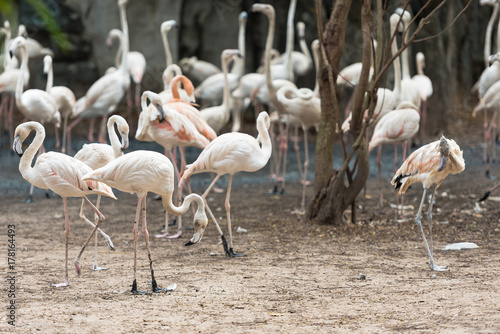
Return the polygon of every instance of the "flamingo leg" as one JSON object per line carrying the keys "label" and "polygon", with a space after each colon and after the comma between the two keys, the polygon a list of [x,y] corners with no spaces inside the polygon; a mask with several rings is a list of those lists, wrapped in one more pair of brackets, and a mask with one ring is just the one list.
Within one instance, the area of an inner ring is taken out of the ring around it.
{"label": "flamingo leg", "polygon": [[288,136],[289,126],[289,122],[286,122],[285,128],[284,145],[283,149],[284,149],[283,165],[282,176],[282,188],[280,194],[283,195],[285,190],[286,169],[287,158],[288,144]]}
{"label": "flamingo leg", "polygon": [[68,245],[70,229],[69,221],[69,217],[67,205],[67,201],[66,197],[63,197],[64,210],[65,218],[65,279],[63,283],[53,284],[51,284],[51,286],[56,287],[62,287],[67,286],[69,285],[68,266]]}
{"label": "flamingo leg", "polygon": [[[303,176],[301,180],[303,185],[303,189],[301,203],[301,208],[300,210],[296,210],[292,213],[303,215],[305,214],[305,201],[307,182],[307,175],[309,163],[308,143],[307,136],[307,129],[303,128],[304,135],[305,155],[304,167],[303,172],[304,170]],[[300,166],[300,162],[299,160],[299,164]]]}
{"label": "flamingo leg", "polygon": [[133,104],[132,89],[132,85],[129,85],[127,91],[127,115],[128,123],[131,124],[132,117],[132,113],[134,102]]}
{"label": "flamingo leg", "polygon": [[[486,143],[487,152],[486,157],[486,176],[494,181],[495,177],[490,174],[490,165],[491,157],[490,157],[492,138],[491,139],[491,134],[493,131],[493,125],[495,124],[496,127],[496,119],[497,111],[495,110],[494,112],[489,126],[487,126],[486,133],[487,142]],[[493,136],[493,138],[493,143],[495,140]],[[495,147],[492,148],[495,149]]]}
{"label": "flamingo leg", "polygon": [[[110,268],[102,267],[98,266],[98,235],[99,234],[95,233],[95,239],[94,260],[94,264],[92,268],[94,271],[107,270]],[[110,249],[114,250],[114,246],[110,238],[105,233],[100,230],[98,231],[105,236],[108,246]],[[96,208],[99,210],[101,198],[101,195],[98,195],[96,204]],[[94,214],[94,224],[97,226],[99,223],[99,218],[97,214]]]}
{"label": "flamingo leg", "polygon": [[378,176],[379,178],[379,202],[381,209],[383,206],[383,201],[382,184],[381,165],[381,145],[378,146],[377,157]]}
{"label": "flamingo leg", "polygon": [[422,99],[422,103],[421,107],[422,113],[420,131],[420,137],[423,139],[425,136],[425,132],[427,113],[427,99],[425,98],[426,99]]}
{"label": "flamingo leg", "polygon": [[55,141],[56,141],[55,145],[55,149],[56,151],[60,151],[61,145],[60,146],[59,130],[57,126],[55,125],[54,124],[55,134]]}
{"label": "flamingo leg", "polygon": [[10,147],[12,147],[13,143],[14,132],[13,123],[13,112],[15,101],[15,97],[12,95],[11,94],[7,120],[9,128]]}
{"label": "flamingo leg", "polygon": [[[419,227],[422,234],[422,237],[429,256],[431,269],[437,271],[445,271],[447,270],[445,266],[439,266],[435,265],[432,252],[430,248],[429,247],[422,225],[421,220],[421,214],[427,191],[426,187],[424,189],[419,209],[417,215],[415,219]],[[434,188],[432,197],[434,196],[435,188]],[[432,208],[430,205],[429,209],[431,210]],[[429,223],[431,223],[431,220],[429,220]]]}
{"label": "flamingo leg", "polygon": [[299,135],[298,131],[298,127],[297,124],[294,128],[294,135],[293,144],[296,155],[298,168],[299,176],[299,180],[303,180],[303,173],[301,160],[299,147],[298,142]]}
{"label": "flamingo leg", "polygon": [[[103,214],[99,211],[97,207],[92,204],[90,200],[86,196],[82,196],[82,204],[81,208],[80,217],[84,217],[83,212],[84,203],[87,202],[94,211],[95,213],[95,217],[97,221],[94,227],[92,231],[88,237],[74,261],[75,268],[78,276],[81,274],[81,269],[79,261],[83,253],[90,241],[94,236],[95,232],[99,229],[100,224],[104,221],[105,218]],[[88,221],[92,225],[94,225],[92,222]],[[85,220],[89,220],[86,217]]]}
{"label": "flamingo leg", "polygon": [[220,175],[216,175],[216,176],[210,185],[202,196],[203,201],[204,201],[207,213],[215,224],[221,238],[225,253],[227,256],[231,257],[231,256],[227,242],[227,241],[217,220],[211,210],[206,199],[207,196],[217,181],[220,177]]}
{"label": "flamingo leg", "polygon": [[138,112],[140,112],[141,108],[140,104],[141,92],[141,82],[137,82],[135,86],[135,105]]}
{"label": "flamingo leg", "polygon": [[90,142],[94,142],[94,134],[95,118],[91,118],[90,121],[89,127],[89,131],[88,138]]}
{"label": "flamingo leg", "polygon": [[232,257],[240,257],[244,254],[234,253],[233,248],[233,240],[231,223],[230,210],[230,197],[233,174],[230,174],[229,177],[227,192],[226,196],[225,205],[227,217],[227,221],[230,240],[229,249],[229,256]]}
{"label": "flamingo leg", "polygon": [[156,280],[154,275],[153,264],[149,240],[149,233],[147,228],[146,209],[146,195],[143,199],[142,204],[142,231],[145,241],[148,254],[148,256],[150,267],[151,276],[152,284],[152,291],[155,292],[164,292],[168,290],[164,289],[158,288]]}
{"label": "flamingo leg", "polygon": [[[88,202],[93,209],[96,214],[99,216],[94,219],[99,220],[104,220],[104,216],[100,212],[86,197],[83,197],[82,200],[81,209],[79,215],[80,219],[94,228],[95,228],[96,224],[95,224],[88,219],[84,214],[84,206],[86,200]],[[110,250],[115,250],[114,245],[109,236],[101,230],[102,229],[97,228],[97,231],[105,238],[107,245]]]}
{"label": "flamingo leg", "polygon": [[136,214],[134,224],[133,230],[134,250],[134,267],[133,265],[134,278],[131,292],[134,294],[145,294],[145,292],[138,291],[137,288],[136,271],[137,273],[137,253],[138,231],[138,222],[140,213],[141,205],[143,198],[139,197],[137,206],[136,210]]}
{"label": "flamingo leg", "polygon": [[102,117],[99,130],[98,139],[99,143],[107,144],[106,135],[106,128],[108,117],[107,115]]}
{"label": "flamingo leg", "polygon": [[63,133],[62,140],[61,151],[62,153],[66,153],[66,152],[70,153],[70,149],[68,147],[68,149],[66,148],[67,138],[67,129],[68,117],[70,116],[66,116],[63,120]]}

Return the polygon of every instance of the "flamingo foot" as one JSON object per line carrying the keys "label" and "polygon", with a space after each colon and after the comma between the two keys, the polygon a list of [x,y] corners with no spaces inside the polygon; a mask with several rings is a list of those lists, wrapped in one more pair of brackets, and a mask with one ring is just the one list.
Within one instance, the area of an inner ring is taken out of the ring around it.
{"label": "flamingo foot", "polygon": [[109,270],[109,268],[103,267],[101,267],[96,264],[94,264],[92,268],[92,270],[96,271],[100,271]]}
{"label": "flamingo foot", "polygon": [[228,252],[227,256],[232,257],[243,257],[244,255],[240,253],[234,253],[233,248],[229,248],[229,254]]}
{"label": "flamingo foot", "polygon": [[64,287],[69,286],[69,282],[70,281],[66,280],[62,283],[55,284],[51,284],[52,287]]}
{"label": "flamingo foot", "polygon": [[496,177],[492,175],[491,175],[489,170],[487,170],[485,174],[487,178],[489,178],[491,180],[496,180]]}
{"label": "flamingo foot", "polygon": [[269,193],[267,194],[274,195],[278,194],[278,185],[274,185],[273,189],[267,192]]}
{"label": "flamingo foot", "polygon": [[156,280],[153,280],[152,283],[152,291],[155,293],[157,293],[165,292],[170,291],[164,288],[159,288],[157,285]]}
{"label": "flamingo foot", "polygon": [[134,279],[131,291],[134,295],[151,295],[151,293],[144,292],[142,291],[138,291],[137,288],[137,284],[136,279]]}
{"label": "flamingo foot", "polygon": [[436,265],[433,263],[431,263],[430,266],[432,270],[437,271],[448,271],[451,269],[447,269],[446,266],[440,266]]}
{"label": "flamingo foot", "polygon": [[115,251],[114,245],[113,242],[112,242],[110,237],[106,235],[107,236],[104,236],[108,247],[110,250]]}

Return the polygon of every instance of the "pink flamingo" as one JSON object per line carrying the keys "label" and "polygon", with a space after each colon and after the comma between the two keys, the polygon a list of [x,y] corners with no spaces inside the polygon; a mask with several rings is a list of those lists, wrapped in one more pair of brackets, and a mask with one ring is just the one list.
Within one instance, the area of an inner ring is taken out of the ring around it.
{"label": "pink flamingo", "polygon": [[[198,194],[191,194],[187,196],[181,206],[177,207],[172,204],[172,195],[174,191],[174,171],[173,166],[169,159],[159,153],[151,151],[135,151],[124,155],[112,161],[105,166],[88,173],[82,179],[102,182],[123,192],[136,193],[138,197],[138,201],[133,231],[134,243],[134,278],[132,286],[132,293],[137,294],[144,293],[137,290],[137,281],[136,277],[137,265],[137,249],[139,216],[142,208],[142,231],[144,236],[148,254],[153,292],[161,292],[166,290],[158,288],[153,269],[153,263],[149,241],[149,235],[146,218],[146,201],[147,193],[151,192],[161,195],[164,208],[173,215],[182,215],[187,211],[192,202],[197,202],[197,210],[194,216],[195,233],[191,239],[186,245],[191,245],[200,241],[208,222],[205,212],[204,200]],[[89,238],[93,236],[94,230]]]}
{"label": "pink flamingo", "polygon": [[[59,287],[69,285],[68,270],[68,243],[70,230],[69,219],[67,204],[67,197],[82,197],[92,208],[97,215],[99,220],[97,226],[104,220],[104,216],[99,211],[87,198],[86,195],[93,194],[103,195],[116,199],[111,188],[106,185],[99,182],[82,180],[83,175],[92,171],[91,168],[82,162],[74,158],[58,152],[47,152],[39,155],[33,167],[31,167],[36,153],[42,145],[45,137],[45,132],[44,128],[40,123],[32,121],[20,124],[16,129],[14,140],[13,149],[21,158],[20,160],[19,169],[24,179],[39,188],[51,190],[63,198],[65,221],[65,279],[63,283],[57,284],[52,284],[52,286]],[[33,130],[36,136],[23,154],[22,145],[24,141]],[[81,214],[86,220],[82,210]]]}
{"label": "pink flamingo", "polygon": [[[422,183],[424,189],[419,209],[415,219],[420,229],[429,256],[431,269],[437,271],[447,271],[446,267],[435,265],[433,257],[432,228],[432,210],[434,199],[435,191],[449,174],[456,174],[462,172],[466,166],[463,157],[463,152],[453,139],[446,139],[443,135],[439,140],[423,146],[412,153],[404,162],[395,174],[391,182],[394,187],[399,190],[398,194],[404,194],[411,185],[417,182]],[[423,205],[427,192],[432,187],[432,192],[427,217],[429,223],[430,243],[430,248],[425,236],[421,222],[421,216]]]}
{"label": "pink flamingo", "polygon": [[[108,120],[107,125],[108,133],[111,145],[98,143],[84,144],[82,148],[73,156],[87,165],[93,170],[104,166],[114,159],[123,155],[123,150],[128,149],[128,143],[129,127],[125,119],[121,116],[117,115],[113,115]],[[108,268],[98,266],[97,261],[98,254],[97,245],[98,234],[95,235],[95,246],[93,270],[107,270]],[[98,230],[106,240],[109,249],[114,250],[114,246],[109,236],[101,230],[99,228]],[[98,195],[96,206],[99,210],[100,204],[101,196]],[[115,130],[115,123],[117,126],[117,130],[121,137],[122,141],[121,144]],[[82,200],[81,214],[82,216],[84,202]],[[94,228],[96,226],[91,223]]]}
{"label": "pink flamingo", "polygon": [[[236,132],[222,134],[211,142],[200,154],[196,161],[188,166],[181,179],[179,188],[184,180],[194,174],[206,172],[212,172],[217,174],[213,181],[202,196],[205,203],[208,214],[215,223],[222,240],[226,255],[232,257],[243,256],[233,252],[233,242],[231,225],[230,206],[230,197],[232,180],[235,173],[240,171],[253,172],[261,169],[266,165],[271,155],[272,150],[272,146],[268,131],[270,124],[269,115],[265,112],[261,112],[257,119],[258,138],[255,138],[247,134]],[[217,181],[223,174],[229,174],[229,178],[225,204],[230,241],[228,249],[226,240],[218,223],[210,209],[206,201],[206,197]]]}

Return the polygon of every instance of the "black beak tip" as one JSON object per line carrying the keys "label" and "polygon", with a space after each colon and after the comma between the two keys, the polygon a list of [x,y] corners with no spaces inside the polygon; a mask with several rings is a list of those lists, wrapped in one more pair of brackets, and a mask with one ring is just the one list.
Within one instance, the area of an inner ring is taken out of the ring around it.
{"label": "black beak tip", "polygon": [[196,243],[191,242],[191,240],[187,242],[187,244],[186,242],[184,246],[191,246],[195,244]]}
{"label": "black beak tip", "polygon": [[9,54],[12,59],[13,56],[13,51],[11,50],[9,50]]}

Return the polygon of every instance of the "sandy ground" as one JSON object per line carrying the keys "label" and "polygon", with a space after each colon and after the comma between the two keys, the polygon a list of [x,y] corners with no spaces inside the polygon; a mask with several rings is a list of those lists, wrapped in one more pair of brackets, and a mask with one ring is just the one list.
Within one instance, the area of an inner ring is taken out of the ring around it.
{"label": "sandy ground", "polygon": [[[102,210],[107,218],[102,229],[112,237],[116,251],[109,250],[99,238],[99,264],[111,268],[107,271],[93,271],[93,246],[87,249],[82,259],[82,275],[77,278],[72,262],[91,229],[78,218],[80,199],[69,199],[71,223],[70,254],[70,287],[54,288],[49,284],[61,282],[64,276],[64,222],[62,201],[58,198],[45,199],[42,192],[36,192],[35,203],[24,204],[28,187],[16,181],[20,175],[10,167],[18,164],[18,158],[2,150],[2,182],[0,239],[3,257],[0,266],[2,272],[0,332],[39,333],[136,333],[140,332],[207,333],[343,333],[500,333],[500,235],[498,197],[494,197],[475,209],[477,198],[494,183],[484,177],[480,144],[465,145],[459,142],[464,150],[467,167],[462,174],[449,177],[438,191],[434,213],[434,241],[436,262],[449,268],[449,272],[432,272],[428,265],[428,258],[414,218],[421,194],[420,185],[412,187],[404,200],[408,206],[404,221],[397,221],[390,205],[396,200],[390,186],[392,149],[387,147],[387,166],[384,172],[384,208],[378,208],[376,169],[371,171],[366,194],[358,199],[358,223],[350,223],[346,212],[346,224],[340,227],[307,224],[290,212],[299,206],[301,187],[292,177],[284,196],[267,195],[271,185],[266,170],[256,176],[257,183],[239,183],[233,190],[232,209],[235,250],[244,254],[243,258],[226,258],[212,222],[201,242],[191,247],[183,246],[193,233],[186,228],[181,238],[176,240],[155,239],[154,234],[162,230],[163,213],[160,201],[148,197],[148,220],[156,279],[162,288],[176,282],[177,288],[171,292],[134,296],[130,291],[133,278],[133,251],[132,230],[137,197],[117,192],[118,201],[103,199]],[[7,237],[9,224],[15,224],[15,298],[8,297]],[[140,235],[138,262],[138,284],[140,290],[151,292],[149,265],[144,240]],[[212,194],[210,202],[227,236],[223,194]],[[480,248],[460,251],[443,251],[445,244],[464,241],[476,243]],[[193,192],[202,193],[209,181],[208,176],[199,175],[193,182]],[[7,308],[11,299],[16,301],[16,327],[8,325]],[[193,226],[190,210],[184,217],[185,228]],[[493,165],[493,174],[500,175],[500,165]],[[240,174],[243,180],[252,180],[252,174]],[[236,233],[238,226],[246,229],[248,233]]]}

